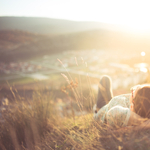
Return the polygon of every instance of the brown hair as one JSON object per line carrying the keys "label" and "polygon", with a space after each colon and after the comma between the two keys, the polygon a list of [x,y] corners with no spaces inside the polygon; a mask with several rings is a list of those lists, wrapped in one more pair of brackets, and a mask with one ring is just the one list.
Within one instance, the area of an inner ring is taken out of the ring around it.
{"label": "brown hair", "polygon": [[136,113],[142,117],[145,118],[150,118],[150,85],[144,85],[140,87],[137,92],[134,99],[133,100],[135,113]]}

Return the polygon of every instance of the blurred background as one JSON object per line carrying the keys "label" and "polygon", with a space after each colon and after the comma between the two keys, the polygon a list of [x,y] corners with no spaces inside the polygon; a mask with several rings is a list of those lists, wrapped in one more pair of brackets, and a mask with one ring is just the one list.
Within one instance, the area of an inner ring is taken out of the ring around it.
{"label": "blurred background", "polygon": [[114,95],[130,92],[130,87],[137,84],[149,83],[150,79],[149,75],[150,63],[149,54],[150,56],[150,23],[149,16],[150,12],[149,5],[149,1],[125,0],[127,1],[113,0],[28,0],[24,1],[16,0],[11,1],[7,0],[1,0],[0,3],[0,90],[0,99],[5,98],[11,101],[13,100],[13,96],[10,90],[10,86],[16,89],[20,95],[28,99],[32,98],[32,93],[37,87],[42,89],[43,88],[54,93],[54,100],[62,105],[67,103],[66,93],[62,93],[62,87],[67,86],[67,80],[60,74],[62,73],[66,75],[78,85],[80,92],[85,90],[85,95],[89,94],[89,88],[94,92],[96,97],[97,90],[100,77],[105,74],[109,75],[112,79],[112,84]]}

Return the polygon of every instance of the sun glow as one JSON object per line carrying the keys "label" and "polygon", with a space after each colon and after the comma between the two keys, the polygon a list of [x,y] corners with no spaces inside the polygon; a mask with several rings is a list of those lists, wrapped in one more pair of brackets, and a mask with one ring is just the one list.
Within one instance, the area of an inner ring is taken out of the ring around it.
{"label": "sun glow", "polygon": [[140,71],[146,73],[147,72],[147,68],[140,68]]}
{"label": "sun glow", "polygon": [[145,52],[143,52],[145,51],[141,52],[141,56],[145,56]]}
{"label": "sun glow", "polygon": [[45,17],[63,19],[79,21],[95,21],[114,24],[120,25],[122,27],[127,30],[135,32],[150,32],[150,22],[149,17],[150,11],[149,7],[150,5],[150,1],[142,0],[136,1],[138,0],[128,0],[124,1],[116,0],[82,0],[71,0],[73,1],[67,0],[31,0],[21,1],[17,0],[12,2],[11,1],[1,0],[0,11],[1,16],[20,16]]}
{"label": "sun glow", "polygon": [[[150,32],[150,22],[149,17],[150,11],[149,6],[150,2],[146,1],[126,0],[127,1],[113,0],[104,0],[106,1],[98,0],[92,0],[94,1],[89,0],[85,0],[79,1],[81,0],[77,0],[75,1],[68,1],[67,3],[68,7],[62,11],[62,18],[64,15],[66,19],[69,19],[79,21],[95,21],[120,25],[120,26],[126,30],[128,30],[134,32]],[[58,10],[61,10],[62,6],[61,4],[59,8],[58,6]],[[56,12],[58,13],[54,13],[54,15],[55,15],[61,12]]]}
{"label": "sun glow", "polygon": [[139,64],[135,64],[134,67],[137,68],[142,72],[146,73],[148,71],[147,67],[148,69],[148,64],[146,63],[137,63]]}

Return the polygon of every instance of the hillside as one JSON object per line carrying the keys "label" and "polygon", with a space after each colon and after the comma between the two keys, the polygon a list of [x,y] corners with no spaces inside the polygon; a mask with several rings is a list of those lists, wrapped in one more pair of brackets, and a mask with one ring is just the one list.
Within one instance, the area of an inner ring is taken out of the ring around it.
{"label": "hillside", "polygon": [[101,49],[110,50],[114,50],[118,49],[124,51],[130,51],[133,53],[137,51],[148,51],[150,48],[150,42],[149,44],[150,37],[142,35],[139,36],[134,34],[128,33],[122,30],[118,29],[114,26],[108,24],[93,22],[78,22],[65,20],[44,18],[15,17],[0,17],[0,60],[4,62],[17,61],[35,58],[36,57],[40,57],[44,55],[60,52],[68,50],[74,50],[95,49],[99,50]]}
{"label": "hillside", "polygon": [[62,35],[52,36],[48,36],[37,34],[29,33],[29,32],[14,30],[11,30],[7,31],[0,31],[0,60],[5,62],[22,60],[31,59],[36,57],[40,57],[44,55],[60,52],[68,50],[74,50],[95,49],[99,50],[101,49],[110,50],[114,50],[119,49],[123,51],[130,51],[133,53],[137,51],[148,51],[150,48],[149,38],[143,37],[138,37],[130,34],[126,34],[121,32],[106,30],[94,30],[81,32]]}
{"label": "hillside", "polygon": [[23,43],[32,42],[36,40],[37,38],[38,40],[40,36],[33,33],[21,31],[22,30],[0,30],[0,40],[2,41],[6,41],[11,42],[15,44],[19,43]]}
{"label": "hillside", "polygon": [[[47,36],[39,35],[38,35],[31,33],[23,31],[15,30],[1,30],[0,33],[0,57],[1,61],[9,62],[10,61],[15,60],[21,59],[25,56],[21,55],[24,53],[21,47],[23,47],[34,43],[42,39]],[[30,51],[29,53],[28,49],[25,49],[26,53],[28,53],[28,55],[30,55]],[[25,58],[26,60],[26,57]]]}
{"label": "hillside", "polygon": [[113,25],[104,23],[96,22],[82,22],[72,21],[57,19],[45,18],[27,17],[0,17],[0,30],[21,30],[30,32],[34,33],[51,35],[58,34],[63,34],[77,32],[85,31],[89,30],[100,29],[105,29],[114,30],[117,28]]}

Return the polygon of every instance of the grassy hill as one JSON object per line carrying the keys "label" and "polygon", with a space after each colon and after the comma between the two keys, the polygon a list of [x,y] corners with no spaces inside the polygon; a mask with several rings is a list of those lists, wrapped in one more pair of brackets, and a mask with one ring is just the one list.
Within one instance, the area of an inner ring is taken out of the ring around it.
{"label": "grassy hill", "polygon": [[22,60],[31,59],[35,57],[40,57],[44,55],[51,54],[68,50],[72,50],[97,49],[103,49],[108,50],[106,49],[114,50],[119,49],[123,51],[129,51],[133,52],[142,51],[149,51],[150,47],[149,38],[147,37],[142,36],[138,37],[134,35],[129,34],[118,31],[104,30],[92,30],[73,33],[62,35],[49,36],[31,33],[23,31],[13,30],[5,30],[0,31],[0,60],[5,62]]}
{"label": "grassy hill", "polygon": [[43,18],[16,17],[0,17],[0,60],[5,62],[31,59],[35,57],[40,57],[44,55],[60,52],[68,50],[74,50],[95,49],[116,50],[129,51],[133,53],[139,51],[149,51],[150,47],[150,42],[149,44],[150,37],[143,35],[139,35],[123,31],[118,27],[107,24],[95,22],[80,22],[64,20],[57,19]]}
{"label": "grassy hill", "polygon": [[[33,93],[31,99],[27,99],[17,94],[17,91],[13,90],[14,99],[14,103],[8,103],[5,98],[4,108],[1,112],[0,123],[0,149],[5,150],[28,150],[26,149],[35,150],[39,149],[44,150],[67,150],[71,149],[78,150],[129,150],[149,150],[150,136],[150,120],[146,121],[138,125],[124,127],[118,128],[113,128],[107,124],[103,124],[99,121],[95,121],[93,118],[92,108],[93,96],[89,95],[86,99],[82,94],[82,99],[78,94],[76,99],[71,99],[67,96],[68,103],[62,101],[62,99],[59,99],[59,103],[56,102],[51,92],[46,92],[37,89]],[[88,103],[91,109],[84,115],[85,105]],[[77,114],[76,108],[80,109],[78,111],[79,117]],[[85,100],[85,103],[82,101]],[[87,92],[91,93],[90,91]]]}
{"label": "grassy hill", "polygon": [[[26,55],[24,58],[24,51],[26,51],[25,53],[29,55],[30,55],[30,52],[28,50],[28,45],[32,45],[38,41],[42,39],[47,36],[40,35],[36,35],[36,34],[23,31],[15,30],[1,30],[0,33],[0,57],[1,61],[10,62],[8,61],[17,60],[19,59],[19,56],[21,60],[22,58],[26,59]],[[32,50],[30,49],[32,54],[33,48]],[[23,47],[26,47],[24,50]]]}
{"label": "grassy hill", "polygon": [[[30,83],[23,85],[24,80],[22,84],[11,87],[8,83],[6,87],[1,84],[0,89],[1,94],[0,98],[6,97],[9,101],[9,105],[5,101],[1,103],[1,109],[3,104],[4,105],[0,112],[0,149],[9,149],[13,150],[20,149],[43,149],[47,150],[54,149],[62,150],[66,149],[83,150],[95,150],[99,149],[110,150],[122,150],[131,149],[133,150],[150,149],[150,135],[149,130],[150,126],[150,122],[146,122],[137,126],[131,126],[113,130],[108,126],[94,121],[93,116],[92,109],[95,102],[96,93],[91,90],[91,82],[89,77],[83,77],[79,76],[79,87],[73,86],[73,89],[68,86],[76,83],[71,82],[74,76],[69,76],[70,84],[66,84],[57,77],[53,78],[49,81]],[[132,53],[139,51],[149,51],[150,47],[149,38],[144,36],[135,36],[135,35],[107,28],[85,28],[86,24],[84,22],[82,28],[74,22],[59,20],[50,20],[49,25],[46,20],[35,18],[10,18],[0,17],[0,61],[6,62],[13,61],[21,61],[38,57],[46,54],[59,53],[68,50],[82,50],[90,49],[105,50],[109,49],[113,51],[117,49],[122,50],[122,56],[124,51],[129,51]],[[65,93],[64,89],[67,89],[68,94]],[[85,84],[86,88],[81,86]],[[87,114],[83,115],[86,110]],[[116,93],[120,92],[121,88]]]}
{"label": "grassy hill", "polygon": [[30,32],[34,33],[51,35],[58,34],[64,34],[68,33],[85,31],[89,30],[100,29],[114,29],[114,26],[112,25],[107,24],[98,22],[82,22],[72,21],[57,19],[45,18],[27,17],[0,17],[0,30],[21,30]]}

